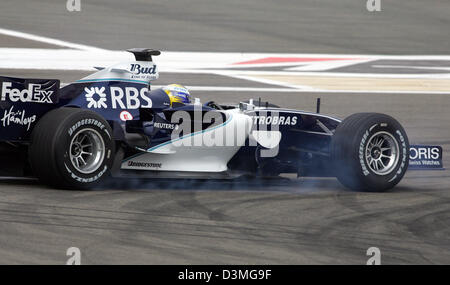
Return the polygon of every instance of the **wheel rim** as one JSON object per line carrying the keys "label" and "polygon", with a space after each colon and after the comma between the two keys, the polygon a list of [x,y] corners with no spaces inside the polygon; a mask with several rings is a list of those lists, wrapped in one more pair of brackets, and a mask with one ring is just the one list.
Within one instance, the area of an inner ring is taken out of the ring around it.
{"label": "wheel rim", "polygon": [[365,150],[366,158],[366,162],[369,167],[375,174],[380,175],[386,175],[392,172],[396,167],[398,163],[399,159],[399,146],[396,140],[393,135],[385,131],[381,131],[376,133],[370,137],[366,146]]}
{"label": "wheel rim", "polygon": [[71,141],[69,150],[70,154],[70,160],[74,168],[79,172],[85,174],[90,174],[96,171],[101,165],[103,161],[105,154],[105,145],[103,139],[99,133],[95,130],[91,129],[84,129],[77,132]]}

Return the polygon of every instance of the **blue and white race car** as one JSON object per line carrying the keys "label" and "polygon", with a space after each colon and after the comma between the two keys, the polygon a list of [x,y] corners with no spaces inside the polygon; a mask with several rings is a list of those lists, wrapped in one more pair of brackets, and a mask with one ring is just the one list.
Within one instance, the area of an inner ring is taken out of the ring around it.
{"label": "blue and white race car", "polygon": [[108,176],[120,177],[228,179],[244,176],[271,177],[284,173],[294,173],[302,177],[310,176],[337,177],[343,185],[355,190],[380,191],[390,189],[400,182],[408,167],[410,148],[406,132],[395,119],[387,115],[375,113],[359,113],[350,116],[343,121],[323,114],[282,108],[259,100],[250,100],[232,105],[219,104],[211,101],[202,104],[198,98],[193,99],[185,87],[175,84],[150,91],[150,82],[158,78],[158,70],[152,59],[159,51],[148,49],[130,49],[136,60],[113,65],[61,88],[59,80],[0,77],[1,90],[0,113],[0,175],[37,177],[43,182],[58,188],[91,189]]}

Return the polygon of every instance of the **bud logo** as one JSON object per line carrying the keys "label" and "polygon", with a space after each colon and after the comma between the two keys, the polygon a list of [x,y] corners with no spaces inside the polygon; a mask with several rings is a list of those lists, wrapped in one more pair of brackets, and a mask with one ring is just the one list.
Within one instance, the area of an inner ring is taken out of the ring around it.
{"label": "bud logo", "polygon": [[139,64],[131,64],[131,66],[130,71],[135,73],[136,75],[145,74],[156,74],[156,65],[151,66],[143,67]]}
{"label": "bud logo", "polygon": [[54,92],[42,89],[42,85],[40,84],[29,83],[27,89],[20,90],[20,89],[11,88],[12,84],[11,82],[3,82],[1,90],[1,100],[4,101],[8,99],[13,102],[19,102],[19,101],[24,103],[28,102],[41,103],[53,103],[51,96]]}
{"label": "bud logo", "polygon": [[[105,88],[106,87],[100,87],[102,88],[97,87],[93,87],[89,88],[85,87],[84,90],[86,92],[85,96],[88,103],[87,108],[107,108],[106,102],[107,100],[105,92],[104,94]],[[94,95],[98,94],[98,99],[95,98]]]}

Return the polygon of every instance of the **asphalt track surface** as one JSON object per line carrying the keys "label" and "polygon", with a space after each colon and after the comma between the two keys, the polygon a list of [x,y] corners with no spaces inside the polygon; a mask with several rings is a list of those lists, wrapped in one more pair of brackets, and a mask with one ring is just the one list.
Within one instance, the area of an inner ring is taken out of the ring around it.
{"label": "asphalt track surface", "polygon": [[[73,246],[81,248],[83,264],[327,264],[366,264],[366,249],[373,246],[381,248],[382,264],[450,264],[450,170],[438,171],[409,171],[398,187],[386,193],[362,193],[346,191],[335,179],[284,179],[264,181],[132,181],[112,180],[96,191],[64,191],[51,189],[32,180],[2,179],[0,185],[0,264],[63,264],[67,261],[66,249]],[[360,1],[307,1],[212,1],[196,1],[188,6],[179,1],[162,4],[143,5],[141,1],[95,1],[96,5],[82,2],[82,15],[69,14],[61,1],[16,1],[0,2],[0,27],[106,48],[120,49],[135,46],[150,46],[167,50],[310,52],[344,53],[449,54],[450,3],[443,1],[386,1],[378,15],[368,13]],[[224,102],[236,102],[244,98],[261,97],[281,106],[310,110],[314,110],[315,98],[320,96],[323,102],[322,111],[342,118],[354,112],[371,111],[383,112],[394,116],[405,126],[411,142],[443,145],[445,155],[450,151],[450,98],[445,94],[279,93],[196,92],[196,97]],[[158,84],[175,82],[189,85],[267,86],[259,83],[209,75],[162,73]],[[84,72],[12,70],[0,70],[1,74],[25,77],[61,78],[66,83],[83,77]],[[0,46],[50,48],[43,43],[0,37]],[[444,165],[450,165],[448,156],[444,156]]]}
{"label": "asphalt track surface", "polygon": [[151,47],[156,49],[176,51],[224,51],[322,53],[385,54],[450,54],[450,38],[448,37],[450,2],[443,0],[404,0],[400,1],[382,0],[381,12],[373,13],[366,11],[366,0],[279,0],[275,1],[269,0],[191,0],[187,2],[183,0],[159,1],[137,0],[109,0],[81,1],[81,13],[67,12],[64,1],[54,0],[2,0],[0,4],[0,27],[16,30],[33,32],[39,35],[110,49],[124,49],[138,46]]}

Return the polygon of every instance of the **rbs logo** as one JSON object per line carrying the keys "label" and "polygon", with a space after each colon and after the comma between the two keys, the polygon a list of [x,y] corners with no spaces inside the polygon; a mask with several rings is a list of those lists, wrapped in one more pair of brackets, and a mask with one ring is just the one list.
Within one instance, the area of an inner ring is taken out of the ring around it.
{"label": "rbs logo", "polygon": [[133,87],[125,87],[125,88],[113,86],[109,88],[109,94],[105,93],[106,92],[105,87],[99,88],[97,87],[85,88],[85,97],[88,104],[86,108],[105,109],[109,108],[116,109],[127,109],[150,108],[152,107],[152,103],[151,99],[147,96],[148,88],[144,88],[140,89]]}

